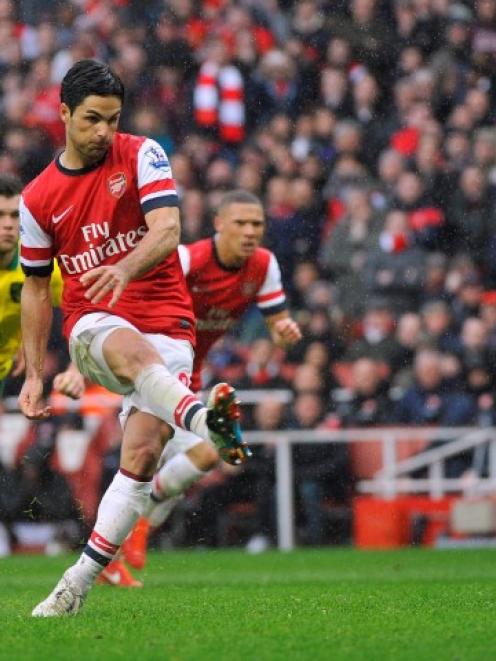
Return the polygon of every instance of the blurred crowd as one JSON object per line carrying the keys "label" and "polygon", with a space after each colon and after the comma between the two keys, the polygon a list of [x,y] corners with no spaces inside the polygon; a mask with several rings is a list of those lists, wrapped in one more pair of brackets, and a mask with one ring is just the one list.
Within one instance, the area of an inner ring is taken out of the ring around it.
{"label": "blurred crowd", "polygon": [[[284,356],[263,335],[263,321],[252,311],[211,356],[204,384],[227,375],[242,388],[288,388],[296,397],[290,408],[269,400],[253,409],[246,426],[305,429],[382,424],[493,425],[495,421],[496,301],[496,0],[236,0],[56,0],[49,2],[0,0],[0,171],[17,172],[26,183],[47,164],[63,143],[63,125],[58,121],[59,83],[72,62],[91,56],[109,62],[123,80],[128,91],[120,129],[153,137],[167,150],[180,194],[184,243],[211,235],[211,217],[221,194],[234,187],[247,189],[263,199],[267,218],[266,244],[279,259],[291,307],[304,331],[304,342]],[[313,503],[324,498],[345,501],[350,483],[348,462],[337,449],[322,460],[322,450],[302,447],[296,464],[299,493],[311,540]],[[448,474],[455,477],[474,469],[474,457],[465,455],[449,463]],[[257,479],[271,483],[272,478],[259,470]]]}

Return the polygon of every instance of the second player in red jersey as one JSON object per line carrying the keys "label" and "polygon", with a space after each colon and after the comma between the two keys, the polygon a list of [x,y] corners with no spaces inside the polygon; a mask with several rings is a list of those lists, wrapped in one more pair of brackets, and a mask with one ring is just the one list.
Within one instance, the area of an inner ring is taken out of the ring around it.
{"label": "second player in red jersey", "polygon": [[281,283],[280,270],[275,257],[271,252],[259,246],[238,266],[230,266],[223,264],[219,256],[217,246],[218,236],[188,245],[179,245],[179,252],[182,266],[192,298],[196,320],[197,340],[192,381],[192,390],[198,390],[201,386],[201,367],[212,345],[234,326],[243,314],[251,305],[256,304],[261,312],[269,321],[286,310],[286,299]]}

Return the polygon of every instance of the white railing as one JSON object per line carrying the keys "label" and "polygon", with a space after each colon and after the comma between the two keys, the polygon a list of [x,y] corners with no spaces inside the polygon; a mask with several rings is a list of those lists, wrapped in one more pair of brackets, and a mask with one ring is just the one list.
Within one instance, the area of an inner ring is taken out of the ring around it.
{"label": "white railing", "polygon": [[[282,388],[267,390],[258,389],[250,390],[237,390],[237,395],[244,405],[255,405],[268,399],[283,404],[288,404],[293,401],[294,396],[291,390]],[[84,394],[84,402],[85,406],[92,406],[114,408],[119,407],[119,400],[116,396],[109,393],[107,396],[101,393],[92,395]],[[7,397],[2,402],[3,406],[6,411],[19,412],[18,397]],[[78,411],[81,406],[81,400],[73,400],[69,398],[64,398],[64,408],[68,411]],[[207,400],[208,392],[201,392],[199,397]]]}
{"label": "white railing", "polygon": [[[443,461],[459,452],[489,444],[489,476],[476,481],[478,493],[496,492],[496,428],[481,429],[469,428],[375,427],[366,429],[361,428],[338,430],[247,432],[244,436],[248,443],[254,445],[271,444],[275,449],[276,477],[276,494],[278,545],[281,550],[291,550],[295,546],[294,523],[294,495],[292,457],[291,446],[298,443],[326,443],[381,442],[382,468],[372,479],[359,481],[357,487],[359,492],[379,495],[387,499],[393,499],[398,493],[426,492],[433,498],[441,498],[445,493],[462,491],[466,484],[463,480],[443,478]],[[423,451],[406,460],[397,461],[397,445],[403,442],[411,442],[412,438],[429,442],[441,439],[447,443],[443,446]],[[422,467],[427,467],[429,476],[425,479],[416,479],[403,476]]]}

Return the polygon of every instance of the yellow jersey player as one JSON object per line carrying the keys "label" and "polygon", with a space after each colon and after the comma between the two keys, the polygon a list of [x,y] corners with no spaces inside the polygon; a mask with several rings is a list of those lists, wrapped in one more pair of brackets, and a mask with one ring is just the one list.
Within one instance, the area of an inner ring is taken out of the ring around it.
{"label": "yellow jersey player", "polygon": [[[21,342],[21,310],[20,306],[21,292],[25,277],[20,265],[19,254],[19,203],[22,184],[17,177],[3,173],[0,177],[0,398],[2,397],[5,380],[19,354]],[[54,386],[59,391],[76,399],[82,394],[84,387],[84,378],[72,367],[55,377]],[[53,306],[60,305],[62,293],[62,278],[57,265],[51,278],[51,289]]]}

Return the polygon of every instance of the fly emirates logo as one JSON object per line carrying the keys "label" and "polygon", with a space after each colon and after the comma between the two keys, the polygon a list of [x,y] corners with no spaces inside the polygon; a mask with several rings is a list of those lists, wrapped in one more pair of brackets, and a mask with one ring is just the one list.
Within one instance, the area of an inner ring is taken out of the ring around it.
{"label": "fly emirates logo", "polygon": [[126,232],[119,232],[116,236],[110,237],[110,223],[105,221],[101,223],[93,223],[80,227],[87,245],[87,250],[74,255],[62,254],[58,256],[59,261],[66,272],[70,275],[82,273],[100,265],[109,257],[130,251],[136,247],[139,242],[148,231],[145,225],[140,226],[137,230],[130,230]]}

